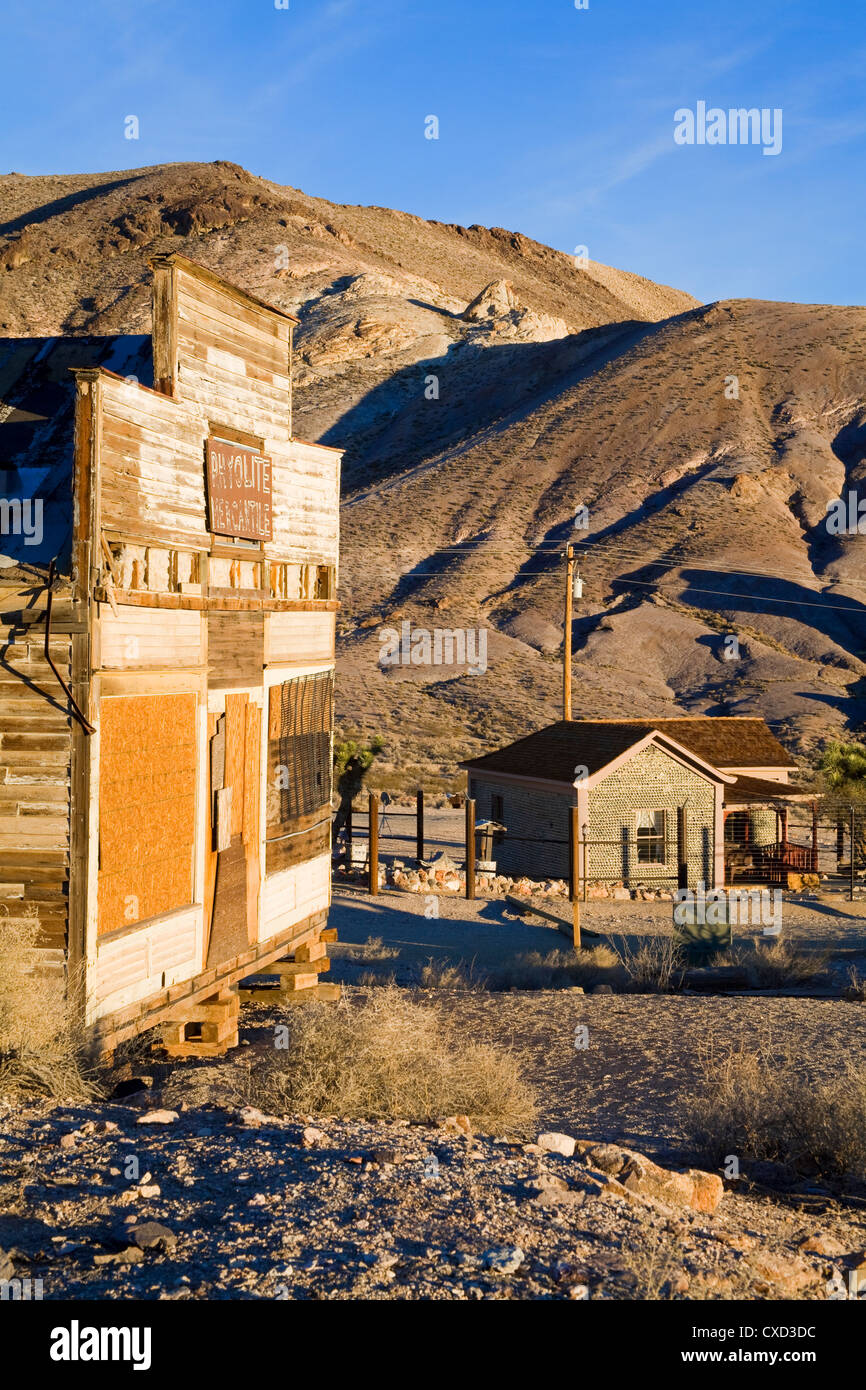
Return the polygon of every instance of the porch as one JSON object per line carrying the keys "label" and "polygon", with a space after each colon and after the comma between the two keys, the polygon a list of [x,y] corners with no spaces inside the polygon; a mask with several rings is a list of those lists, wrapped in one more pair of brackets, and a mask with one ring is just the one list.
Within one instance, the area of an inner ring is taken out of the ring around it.
{"label": "porch", "polygon": [[789,875],[818,874],[821,848],[819,829],[818,803],[813,794],[798,786],[754,777],[738,776],[735,782],[724,789],[724,840],[725,882],[729,885],[746,882],[787,888]]}

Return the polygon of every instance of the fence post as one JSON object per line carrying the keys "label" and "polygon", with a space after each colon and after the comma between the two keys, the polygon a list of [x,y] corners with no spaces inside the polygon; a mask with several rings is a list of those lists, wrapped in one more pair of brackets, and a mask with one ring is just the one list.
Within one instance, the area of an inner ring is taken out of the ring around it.
{"label": "fence post", "polygon": [[853,903],[854,899],[855,881],[855,811],[853,804],[850,809],[850,871],[849,894],[849,901]]}
{"label": "fence post", "polygon": [[379,883],[378,877],[379,863],[378,834],[378,819],[379,803],[378,796],[370,791],[369,796],[369,835],[368,854],[369,892],[372,897],[378,895]]}
{"label": "fence post", "polygon": [[677,807],[677,889],[684,889],[688,888],[688,851],[687,847],[688,825],[687,810],[685,806]]}
{"label": "fence post", "polygon": [[465,866],[465,897],[470,900],[475,898],[475,811],[476,805],[475,800],[467,797],[465,803],[465,833],[466,843]]}
{"label": "fence post", "polygon": [[569,896],[572,906],[573,947],[575,951],[580,951],[581,947],[579,873],[580,865],[579,861],[580,845],[579,808],[572,805],[569,816]]}
{"label": "fence post", "polygon": [[418,788],[416,792],[416,857],[419,864],[423,861],[424,855],[424,793],[422,788]]}
{"label": "fence post", "polygon": [[347,871],[350,871],[352,866],[352,849],[353,835],[352,806],[350,802],[347,812],[345,824],[346,844],[346,865]]}
{"label": "fence post", "polygon": [[817,801],[811,802],[811,843],[810,864],[811,872],[815,875],[818,871],[818,808]]}

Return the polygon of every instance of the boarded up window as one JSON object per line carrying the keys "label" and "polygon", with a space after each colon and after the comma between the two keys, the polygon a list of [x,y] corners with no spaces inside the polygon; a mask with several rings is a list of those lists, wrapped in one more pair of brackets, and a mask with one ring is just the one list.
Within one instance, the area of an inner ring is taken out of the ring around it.
{"label": "boarded up window", "polygon": [[98,931],[100,935],[190,904],[194,899],[196,780],[196,697],[192,693],[103,699],[100,706],[99,835]]}
{"label": "boarded up window", "polygon": [[295,679],[271,688],[269,696],[267,834],[267,873],[311,858],[326,851],[330,842],[331,758],[331,738],[333,703],[333,674],[329,672]]}

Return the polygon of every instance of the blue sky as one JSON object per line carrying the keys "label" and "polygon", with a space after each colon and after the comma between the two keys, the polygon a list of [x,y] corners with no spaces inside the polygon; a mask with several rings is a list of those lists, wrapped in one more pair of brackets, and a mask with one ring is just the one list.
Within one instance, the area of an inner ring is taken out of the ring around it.
{"label": "blue sky", "polygon": [[[76,0],[13,1],[5,13],[0,172],[48,173],[114,170],[170,161],[231,159],[264,176],[340,202],[386,205],[444,221],[506,226],[567,251],[586,245],[592,258],[686,289],[702,300],[743,297],[866,304],[866,179],[866,7],[858,0],[589,0],[586,10],[562,0],[292,0],[281,10],[271,0],[176,0]],[[782,109],[782,153],[767,157],[758,145],[676,145],[673,113],[701,102],[711,106]],[[126,116],[139,117],[139,140],[124,139]],[[425,117],[438,116],[439,139],[424,139]]]}

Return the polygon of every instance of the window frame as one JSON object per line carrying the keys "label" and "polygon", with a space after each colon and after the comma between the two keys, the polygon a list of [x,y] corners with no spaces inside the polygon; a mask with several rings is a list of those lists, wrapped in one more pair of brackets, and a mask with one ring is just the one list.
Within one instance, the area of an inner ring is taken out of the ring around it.
{"label": "window frame", "polygon": [[[635,828],[636,862],[640,864],[664,864],[668,863],[667,845],[668,808],[647,807],[634,810]],[[640,826],[640,816],[661,817],[661,830],[654,830],[648,833],[640,834],[646,828]],[[660,854],[646,853],[654,848],[660,849]]]}

